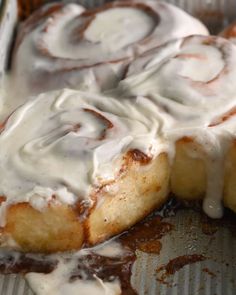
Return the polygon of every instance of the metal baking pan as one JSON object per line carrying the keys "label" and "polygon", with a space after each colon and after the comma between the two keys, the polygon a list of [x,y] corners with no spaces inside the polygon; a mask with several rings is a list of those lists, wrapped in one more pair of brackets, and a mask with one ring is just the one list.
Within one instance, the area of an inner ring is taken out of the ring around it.
{"label": "metal baking pan", "polygon": [[13,40],[14,30],[17,19],[17,5],[15,1],[1,0],[0,1],[0,79],[1,79],[6,68],[8,63],[10,53],[11,45]]}
{"label": "metal baking pan", "polygon": [[[173,216],[164,219],[173,225],[173,230],[161,239],[162,249],[159,254],[148,254],[140,251],[137,255],[137,259],[133,267],[132,284],[140,295],[236,295],[236,235],[234,234],[235,228],[230,227],[222,221],[210,226],[211,230],[204,230],[205,224],[205,217],[199,212],[189,209],[181,209]],[[196,1],[192,0],[173,0],[167,1],[184,9],[199,18],[206,23],[212,32],[217,32],[230,22],[236,17],[236,0],[202,0]],[[16,0],[2,0],[0,16],[0,73],[3,73],[6,68],[15,26],[17,18]],[[17,275],[0,275],[0,295],[32,295],[32,292],[23,278]],[[188,263],[167,276],[165,273],[165,268],[161,267],[178,258],[186,255],[193,257],[200,255],[205,258],[193,263]],[[88,7],[98,6],[102,4],[103,0],[85,0],[77,2]]]}

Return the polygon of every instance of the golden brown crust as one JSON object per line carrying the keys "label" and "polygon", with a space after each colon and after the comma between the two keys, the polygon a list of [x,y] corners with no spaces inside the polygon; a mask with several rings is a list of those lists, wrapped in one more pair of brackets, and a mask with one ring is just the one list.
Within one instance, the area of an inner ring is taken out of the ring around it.
{"label": "golden brown crust", "polygon": [[75,249],[80,249],[84,243],[91,244],[95,244],[104,240],[127,229],[166,201],[168,197],[169,183],[169,166],[168,159],[166,154],[162,154],[147,163],[143,162],[143,157],[133,158],[132,153],[128,153],[124,158],[125,166],[119,174],[115,182],[105,185],[98,189],[93,193],[93,197],[96,201],[95,206],[86,212],[87,216],[84,220],[84,211],[80,212],[77,206],[73,208],[65,205],[61,205],[51,204],[41,212],[31,207],[29,203],[19,203],[9,206],[6,217],[6,225],[4,229],[4,233],[13,238],[23,251],[50,253]]}
{"label": "golden brown crust", "polygon": [[160,207],[168,198],[169,186],[169,164],[166,154],[162,154],[152,161],[146,166],[141,166],[138,162],[134,162],[126,174],[121,176],[119,181],[107,187],[104,187],[99,193],[98,198],[101,198],[96,207],[93,209],[89,218],[86,222],[88,238],[89,243],[94,244],[103,240],[112,235],[119,233],[128,228],[147,215],[156,208]]}
{"label": "golden brown crust", "polygon": [[176,153],[175,158],[173,164],[171,168],[171,190],[178,198],[186,200],[193,200],[202,199],[205,193],[206,189],[206,183],[207,179],[206,174],[206,168],[205,164],[204,159],[206,159],[206,155],[202,147],[192,139],[187,137],[185,137],[176,142]]}
{"label": "golden brown crust", "polygon": [[75,249],[78,249],[82,247],[84,240],[83,226],[82,225],[73,209],[65,205],[60,205],[54,206],[50,205],[41,212],[33,208],[27,203],[19,203],[9,207],[6,219],[6,226],[4,229],[4,233],[10,235],[24,251],[50,253]]}

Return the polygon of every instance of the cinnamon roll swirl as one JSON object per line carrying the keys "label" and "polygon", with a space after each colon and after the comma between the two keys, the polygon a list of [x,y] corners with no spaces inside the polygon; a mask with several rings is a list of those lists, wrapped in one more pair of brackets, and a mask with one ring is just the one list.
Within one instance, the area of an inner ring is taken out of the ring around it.
{"label": "cinnamon roll swirl", "polygon": [[65,87],[84,89],[95,91],[100,91],[114,87],[122,76],[128,63],[136,56],[154,47],[162,44],[174,38],[195,34],[208,34],[207,30],[200,22],[176,7],[165,3],[149,0],[142,1],[132,0],[130,1],[116,1],[95,9],[85,10],[80,6],[73,4],[66,5],[58,4],[43,7],[31,16],[20,28],[15,46],[12,68],[15,81],[23,93],[37,93]]}
{"label": "cinnamon roll swirl", "polygon": [[221,203],[223,197],[226,205],[236,211],[235,178],[235,166],[233,165],[236,151],[234,143],[236,134],[236,84],[234,83],[236,75],[236,48],[231,42],[219,37],[192,36],[173,41],[161,47],[152,50],[135,60],[130,66],[127,72],[127,76],[120,84],[118,88],[120,93],[133,96],[143,96],[147,98],[158,106],[163,118],[163,134],[168,142],[172,145],[172,151],[173,161],[172,166],[171,189],[179,198],[190,199],[204,199],[203,206],[208,215],[215,218],[222,216],[223,210]]}
{"label": "cinnamon roll swirl", "polygon": [[145,100],[140,107],[138,102],[134,104],[129,99],[119,102],[110,97],[103,97],[70,90],[64,90],[43,94],[31,100],[16,110],[2,127],[0,137],[0,164],[1,226],[3,239],[11,238],[23,250],[38,252],[53,252],[80,248],[84,243],[94,244],[103,240],[126,229],[143,217],[166,200],[168,190],[169,168],[167,156],[162,152],[160,140],[156,139],[160,128],[160,123],[154,117]]}

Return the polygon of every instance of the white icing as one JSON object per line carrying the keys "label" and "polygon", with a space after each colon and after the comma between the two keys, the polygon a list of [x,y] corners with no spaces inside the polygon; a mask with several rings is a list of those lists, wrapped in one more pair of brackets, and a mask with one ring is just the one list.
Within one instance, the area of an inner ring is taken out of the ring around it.
{"label": "white icing", "polygon": [[49,274],[30,273],[26,275],[28,281],[30,286],[37,295],[65,295],[63,294],[78,295],[76,294],[85,295],[91,294],[96,295],[117,295],[121,294],[121,291],[119,281],[109,282],[104,282],[100,279],[94,276],[94,280],[76,280],[73,282],[68,282],[68,276],[72,270],[76,267],[76,260],[69,261],[71,263],[66,263],[65,261],[61,260],[56,270]]}
{"label": "white icing", "polygon": [[[27,31],[15,52],[13,60],[13,75],[16,85],[18,99],[26,94],[37,94],[41,92],[67,87],[78,89],[84,89],[95,92],[115,87],[124,71],[127,61],[152,48],[160,45],[174,38],[195,34],[208,34],[207,30],[200,22],[181,10],[167,3],[146,0],[141,2],[132,0],[132,8],[128,2],[126,7],[112,7],[103,11],[99,11],[90,17],[81,15],[83,9],[73,4],[67,5],[43,20],[39,20],[39,25],[32,28],[27,22],[21,29]],[[148,12],[134,6],[140,4],[154,12]],[[79,30],[85,28],[84,32]]]}
{"label": "white icing", "polygon": [[118,242],[117,242],[113,240],[110,240],[100,245],[93,248],[93,252],[94,252],[99,255],[107,257],[118,257],[123,255],[125,251],[124,247]]}
{"label": "white icing", "polygon": [[30,202],[33,207],[42,210],[49,201],[66,203],[72,205],[78,200],[82,200],[91,205],[90,194],[91,189],[116,178],[122,163],[122,156],[131,149],[137,148],[152,158],[157,154],[162,146],[156,142],[162,142],[157,137],[159,130],[159,122],[152,113],[149,106],[136,108],[136,100],[132,101],[128,99],[121,102],[110,97],[104,97],[71,90],[63,90],[40,95],[38,98],[33,98],[27,103],[15,111],[8,120],[5,127],[0,136],[1,151],[0,156],[0,194],[7,197],[7,204],[24,201]]}
{"label": "white icing", "polygon": [[50,201],[56,202],[57,201],[62,203],[66,203],[72,205],[75,203],[76,199],[75,195],[73,193],[69,192],[67,188],[66,187],[62,187],[56,190],[52,190],[51,188],[47,188],[38,186],[35,186],[32,191],[26,194],[25,198],[30,203],[32,207],[40,211],[43,211],[47,206]]}
{"label": "white icing", "polygon": [[118,242],[110,241],[97,247],[88,249],[84,249],[68,256],[69,255],[62,255],[58,254],[53,256],[53,258],[59,261],[58,265],[54,271],[48,274],[32,273],[27,274],[26,278],[30,286],[34,292],[38,295],[62,295],[67,294],[74,295],[86,295],[90,294],[97,295],[121,295],[121,289],[119,279],[115,277],[111,282],[103,282],[100,278],[95,275],[93,280],[86,278],[86,275],[84,275],[83,279],[76,279],[71,282],[69,280],[70,276],[76,268],[78,263],[77,258],[88,255],[92,253],[95,253],[102,256],[113,257],[119,257],[123,255],[126,250]]}
{"label": "white icing", "polygon": [[207,171],[207,191],[203,206],[207,214],[215,219],[222,216],[223,212],[221,201],[223,193],[224,165],[224,157],[229,145],[236,133],[235,115],[220,123],[219,119],[235,107],[236,93],[236,86],[234,82],[236,75],[236,48],[228,42],[220,38],[195,36],[171,42],[161,48],[155,49],[139,58],[131,64],[126,79],[120,82],[117,94],[125,96],[134,96],[141,95],[148,98],[160,108],[159,117],[162,117],[162,133],[170,145],[174,145],[177,140],[185,136],[193,137],[202,147],[206,154],[204,159]]}
{"label": "white icing", "polygon": [[[85,38],[93,43],[100,42],[105,50],[109,52],[113,52],[121,49],[127,46],[144,38],[149,35],[155,25],[155,22],[153,18],[142,10],[133,8],[114,8],[97,14],[94,21],[91,24],[85,31]],[[108,26],[109,23],[112,23],[112,26]],[[128,36],[127,32],[131,32]]]}

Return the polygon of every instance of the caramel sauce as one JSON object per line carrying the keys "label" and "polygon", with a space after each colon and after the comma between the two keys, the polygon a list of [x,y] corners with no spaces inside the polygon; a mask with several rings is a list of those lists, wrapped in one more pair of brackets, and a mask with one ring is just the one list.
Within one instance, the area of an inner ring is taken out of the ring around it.
{"label": "caramel sauce", "polygon": [[93,280],[95,275],[101,279],[105,282],[112,282],[115,278],[119,278],[121,284],[122,294],[127,295],[133,295],[137,294],[133,289],[130,282],[131,273],[131,269],[134,262],[136,258],[135,254],[132,252],[128,252],[127,254],[121,257],[106,257],[98,255],[94,253],[78,258],[78,262],[77,267],[72,273],[69,280],[72,282],[77,279],[83,279],[84,275],[89,280]]}
{"label": "caramel sauce", "polygon": [[155,240],[153,241],[149,241],[140,243],[140,245],[138,247],[139,250],[143,252],[145,252],[151,254],[157,254],[159,255],[162,248],[162,245],[160,241],[159,240]]}
{"label": "caramel sauce", "polygon": [[137,225],[132,228],[125,234],[120,237],[122,243],[135,251],[138,250],[149,253],[154,253],[159,254],[161,249],[161,244],[159,240],[165,235],[169,233],[173,229],[173,225],[167,222],[163,221],[163,218],[159,215],[155,216],[155,215],[148,220]]}
{"label": "caramel sauce", "polygon": [[172,275],[173,275],[182,268],[187,265],[192,264],[197,262],[202,261],[206,259],[207,258],[202,255],[194,254],[190,255],[185,255],[177,257],[171,260],[165,265],[162,266],[157,269],[157,272],[165,272],[165,276]]}
{"label": "caramel sauce", "polygon": [[0,253],[0,273],[5,274],[11,274],[13,273],[18,274],[16,273],[25,274],[31,272],[39,273],[43,273],[47,274],[53,271],[56,267],[58,262],[54,259],[49,256],[45,255],[37,254],[27,254],[18,252],[1,250]]}
{"label": "caramel sauce", "polygon": [[157,279],[159,282],[168,286],[171,286],[167,279],[169,276],[174,275],[174,274],[185,266],[191,264],[205,260],[206,258],[205,256],[196,254],[191,254],[193,255],[185,255],[177,257],[171,260],[165,265],[163,265],[157,268],[156,273],[157,271]]}

